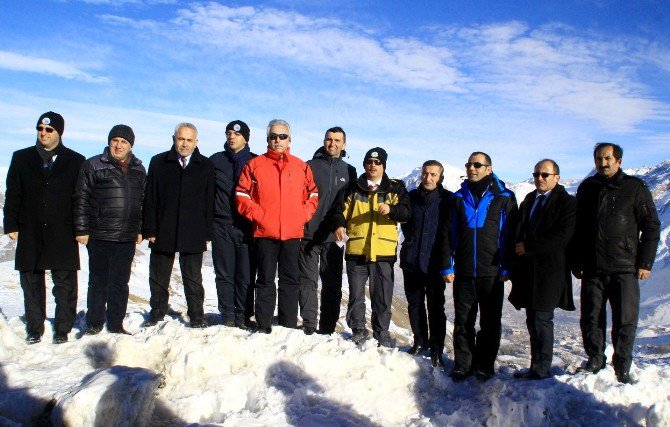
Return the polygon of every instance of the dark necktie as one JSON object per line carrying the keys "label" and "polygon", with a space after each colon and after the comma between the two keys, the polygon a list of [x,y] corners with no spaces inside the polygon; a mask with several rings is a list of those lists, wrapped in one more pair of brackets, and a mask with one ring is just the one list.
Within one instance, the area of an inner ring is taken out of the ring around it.
{"label": "dark necktie", "polygon": [[187,159],[185,157],[181,157],[181,160],[180,158],[182,168],[185,169],[187,165]]}
{"label": "dark necktie", "polygon": [[528,227],[528,234],[534,234],[537,225],[546,197],[545,195],[541,195],[537,197],[537,201],[534,209],[529,220]]}

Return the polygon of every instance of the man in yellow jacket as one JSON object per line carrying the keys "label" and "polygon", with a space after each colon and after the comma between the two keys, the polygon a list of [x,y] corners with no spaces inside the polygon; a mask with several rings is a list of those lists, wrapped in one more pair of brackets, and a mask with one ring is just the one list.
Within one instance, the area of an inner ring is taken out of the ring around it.
{"label": "man in yellow jacket", "polygon": [[398,224],[407,221],[412,214],[408,194],[402,181],[389,179],[385,172],[387,159],[387,152],[378,146],[367,151],[364,161],[365,173],[355,180],[350,181],[341,191],[331,213],[331,222],[337,242],[346,242],[345,258],[349,287],[349,300],[346,318],[348,326],[353,330],[352,341],[359,345],[368,338],[365,315],[365,283],[369,278],[372,312],[371,320],[374,338],[378,341],[379,346],[394,347],[389,331],[394,280],[393,265],[397,258]]}

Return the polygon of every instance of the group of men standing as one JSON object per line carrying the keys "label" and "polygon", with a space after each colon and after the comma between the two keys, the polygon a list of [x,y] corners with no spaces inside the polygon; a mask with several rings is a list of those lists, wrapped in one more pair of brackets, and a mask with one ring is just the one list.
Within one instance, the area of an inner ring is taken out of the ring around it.
{"label": "group of men standing", "polygon": [[[87,299],[87,334],[99,334],[106,322],[109,333],[129,333],[123,328],[135,245],[147,238],[151,250],[149,272],[151,310],[144,326],[154,326],[170,313],[168,285],[177,251],[191,328],[205,328],[202,256],[211,241],[219,311],[225,326],[249,329],[254,315],[258,332],[270,333],[277,299],[279,325],[296,329],[299,311],[305,334],[333,333],[339,316],[344,259],[350,289],[346,319],[355,343],[366,341],[365,284],[370,283],[372,333],[379,346],[393,347],[390,324],[399,224],[404,236],[400,259],[414,344],[407,352],[418,355],[428,348],[432,364],[444,366],[443,351],[446,332],[445,283],[452,283],[454,303],[454,382],[475,374],[482,382],[492,377],[500,344],[504,281],[513,280],[509,301],[518,309],[525,308],[531,353],[531,368],[514,377],[535,380],[550,377],[553,348],[553,309],[574,310],[570,272],[582,280],[580,322],[588,361],[582,370],[595,373],[605,366],[606,302],[612,306],[613,365],[619,381],[629,383],[639,304],[639,280],[649,277],[659,239],[659,223],[652,197],[644,182],[620,170],[623,151],[617,144],[599,143],[593,151],[597,174],[584,180],[574,198],[559,184],[560,172],[557,162],[546,158],[534,165],[534,187],[518,208],[513,192],[494,174],[490,155],[474,151],[465,165],[467,178],[454,194],[443,188],[444,166],[433,159],[423,163],[420,187],[408,193],[403,182],[386,176],[388,153],[378,146],[365,153],[362,175],[344,161],[347,134],[340,126],[327,129],[323,145],[307,163],[290,154],[291,126],[284,120],[273,119],[267,126],[267,152],[257,156],[249,149],[250,128],[239,119],[227,124],[225,149],[208,158],[199,153],[197,128],[188,122],[176,125],[171,149],[153,157],[147,173],[132,151],[136,136],[128,125],[113,126],[102,154],[87,159],[63,145],[64,119],[51,111],[38,118],[36,146],[14,152],[8,175],[3,229],[17,243],[16,264],[25,300],[27,343],[40,342],[46,316],[45,270],[51,270],[56,308],[53,343],[65,343],[76,317],[78,242],[88,246],[90,272]],[[320,316],[317,290],[319,277],[322,283]],[[480,330],[474,332],[478,311]]]}

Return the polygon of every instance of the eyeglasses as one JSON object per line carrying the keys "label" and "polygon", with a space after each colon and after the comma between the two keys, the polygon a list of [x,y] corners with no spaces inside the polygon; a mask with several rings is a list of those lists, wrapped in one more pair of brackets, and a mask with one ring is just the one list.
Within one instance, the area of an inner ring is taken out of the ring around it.
{"label": "eyeglasses", "polygon": [[382,162],[380,160],[376,159],[368,159],[363,163],[366,165],[378,165],[376,166],[382,165]]}
{"label": "eyeglasses", "polygon": [[478,169],[484,166],[489,166],[488,164],[484,164],[479,162],[468,162],[464,164],[466,169],[470,168],[470,166],[474,166],[477,170]]}
{"label": "eyeglasses", "polygon": [[40,132],[44,131],[48,133],[51,133],[55,131],[55,129],[51,127],[39,126],[36,127],[36,128],[38,132]]}
{"label": "eyeglasses", "polygon": [[540,176],[545,179],[546,179],[550,176],[559,175],[557,174],[549,173],[545,172],[539,173],[541,172],[535,172],[531,175],[535,178],[539,178]]}
{"label": "eyeglasses", "polygon": [[271,141],[275,139],[284,140],[285,140],[290,137],[289,136],[288,134],[280,134],[272,133],[267,136],[267,141]]}

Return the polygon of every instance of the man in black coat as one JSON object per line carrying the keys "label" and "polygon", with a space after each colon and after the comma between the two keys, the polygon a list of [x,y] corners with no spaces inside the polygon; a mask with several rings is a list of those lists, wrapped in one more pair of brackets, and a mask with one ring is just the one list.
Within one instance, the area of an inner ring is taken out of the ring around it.
{"label": "man in black coat", "polygon": [[24,298],[27,336],[26,341],[30,344],[39,343],[44,332],[44,322],[46,318],[46,303],[45,270],[50,270],[54,285],[53,289],[56,305],[53,342],[57,344],[66,342],[76,317],[77,289],[77,271],[80,267],[79,254],[72,223],[72,196],[81,164],[85,160],[83,156],[65,147],[61,139],[64,129],[64,119],[60,114],[50,111],[41,115],[37,123],[37,145],[14,152],[8,172],[4,216],[4,232],[12,239],[17,241],[15,268],[19,272]]}
{"label": "man in black coat", "polygon": [[141,225],[142,217],[142,204],[146,179],[146,171],[140,160],[131,152],[136,137],[129,126],[120,124],[113,127],[108,134],[108,145],[101,154],[89,159],[82,165],[74,195],[74,224],[77,242],[87,246],[89,257],[89,278],[87,300],[87,334],[94,335],[100,332],[107,318],[107,330],[112,333],[129,334],[122,326],[127,307],[131,269],[136,244],[142,243]]}
{"label": "man in black coat", "polygon": [[338,191],[350,181],[357,178],[356,169],[344,161],[346,142],[346,132],[340,127],[333,127],[326,131],[323,144],[307,163],[312,169],[314,180],[319,190],[319,202],[316,213],[305,226],[305,233],[302,241],[299,261],[300,269],[300,282],[299,301],[304,333],[311,336],[316,330],[317,306],[317,284],[320,276],[322,284],[319,324],[319,332],[325,334],[333,333],[339,317],[342,294],[343,247],[336,244],[334,235],[330,231],[325,217],[336,199]]}
{"label": "man in black coat", "polygon": [[248,328],[250,318],[253,314],[254,293],[251,284],[253,258],[252,253],[253,243],[252,224],[238,213],[235,203],[237,181],[244,165],[257,155],[250,151],[248,144],[250,133],[248,125],[244,121],[236,120],[226,125],[226,143],[223,151],[214,154],[210,158],[214,166],[216,181],[213,230],[212,253],[218,301],[218,308],[221,314],[223,324],[230,327],[235,326],[244,329]]}
{"label": "man in black coat", "polygon": [[[414,345],[407,351],[415,356],[429,347],[432,366],[444,365],[442,354],[446,332],[445,297],[445,283],[439,272],[439,253],[434,249],[439,228],[438,222],[447,212],[448,204],[452,194],[442,186],[444,169],[442,164],[435,160],[427,160],[422,167],[421,183],[419,187],[409,192],[412,216],[408,222],[401,224],[404,240],[400,254],[400,266],[403,270],[405,295],[408,303],[408,311],[410,323],[414,338]],[[428,312],[426,316],[426,303]]]}
{"label": "man in black coat", "polygon": [[586,179],[579,186],[576,197],[578,201],[577,224],[572,252],[575,256],[573,274],[582,279],[580,324],[586,353],[590,357],[582,370],[594,373],[605,367],[606,304],[609,299],[612,312],[612,343],[614,348],[613,365],[618,381],[624,383],[631,383],[630,369],[638,319],[640,294],[638,280],[647,279],[650,275],[660,237],[660,224],[651,193],[643,181],[620,170],[623,153],[621,146],[610,143],[598,143],[593,152],[597,174]]}
{"label": "man in black coat", "polygon": [[516,309],[526,308],[526,322],[530,337],[531,357],[531,365],[529,371],[515,373],[515,378],[539,380],[549,377],[553,353],[554,329],[553,320],[555,307],[565,310],[575,310],[572,295],[572,285],[569,266],[566,261],[566,249],[574,233],[577,202],[575,198],[567,193],[564,187],[559,184],[560,170],[557,162],[545,158],[535,165],[533,176],[536,190],[528,194],[520,206],[517,224],[514,234],[515,248],[515,257],[511,273],[512,287],[509,300]]}
{"label": "man in black coat", "polygon": [[197,127],[189,123],[181,123],[175,127],[172,149],[153,157],[150,163],[144,201],[143,234],[150,242],[151,253],[149,271],[151,314],[144,326],[152,326],[163,320],[168,311],[168,286],[176,252],[180,252],[179,261],[191,328],[203,328],[207,326],[204,314],[204,292],[201,273],[203,254],[212,238],[214,195],[215,190],[214,169],[212,162],[198,151]]}

